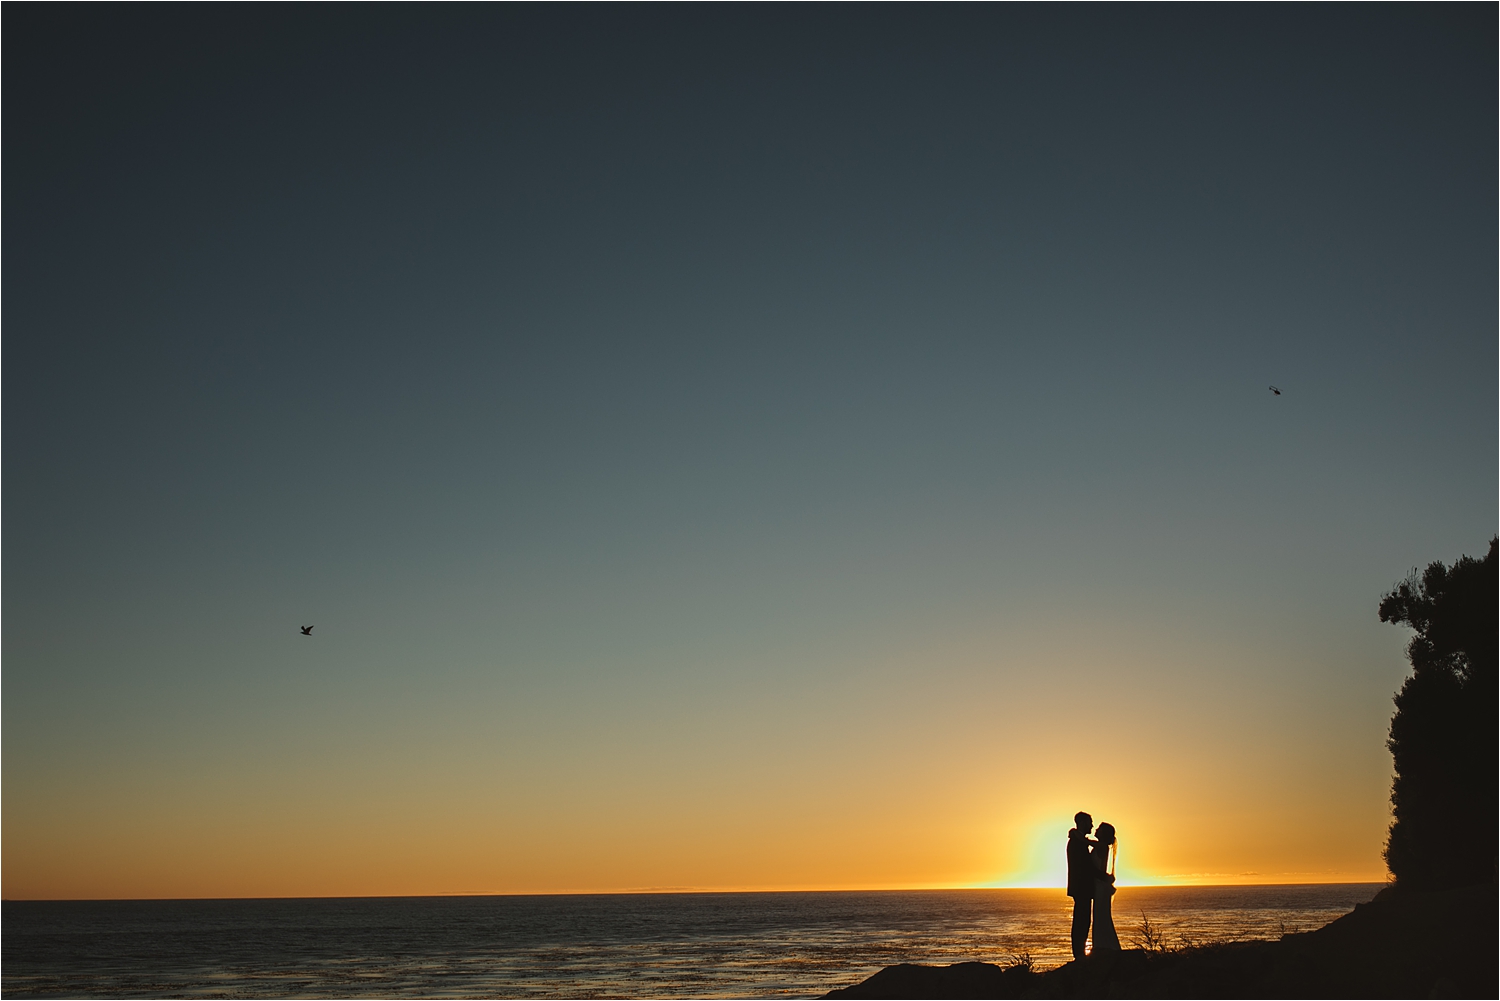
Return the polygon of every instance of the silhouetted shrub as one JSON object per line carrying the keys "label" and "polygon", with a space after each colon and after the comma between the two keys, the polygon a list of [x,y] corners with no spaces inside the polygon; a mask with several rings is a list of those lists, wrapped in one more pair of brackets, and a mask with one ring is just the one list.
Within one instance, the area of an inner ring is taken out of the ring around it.
{"label": "silhouetted shrub", "polygon": [[1152,923],[1143,911],[1142,919],[1137,938],[1137,947],[1146,953],[1165,953],[1171,951],[1166,942],[1166,936],[1161,927]]}
{"label": "silhouetted shrub", "polygon": [[1407,649],[1413,672],[1396,695],[1388,745],[1394,757],[1395,777],[1391,796],[1394,816],[1385,852],[1386,864],[1399,885],[1432,889],[1468,885],[1496,878],[1496,856],[1492,839],[1500,818],[1497,763],[1497,604],[1497,540],[1492,540],[1485,560],[1462,557],[1450,567],[1435,561],[1418,577],[1415,571],[1380,601],[1381,621],[1410,625],[1416,632]]}

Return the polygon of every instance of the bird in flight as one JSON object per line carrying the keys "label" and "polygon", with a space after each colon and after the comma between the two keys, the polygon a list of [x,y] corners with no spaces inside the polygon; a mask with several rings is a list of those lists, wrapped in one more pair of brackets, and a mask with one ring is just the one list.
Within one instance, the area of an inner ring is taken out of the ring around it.
{"label": "bird in flight", "polygon": [[314,627],[311,625],[299,627],[301,628],[301,634],[310,636]]}
{"label": "bird in flight", "polygon": [[1270,386],[1269,389],[1274,394],[1278,396],[1282,395],[1280,390],[1274,386]]}

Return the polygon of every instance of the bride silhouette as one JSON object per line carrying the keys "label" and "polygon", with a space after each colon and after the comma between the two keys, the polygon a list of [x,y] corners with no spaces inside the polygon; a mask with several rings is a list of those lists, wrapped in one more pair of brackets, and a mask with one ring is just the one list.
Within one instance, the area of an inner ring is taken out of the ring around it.
{"label": "bride silhouette", "polygon": [[1102,877],[1095,880],[1095,888],[1091,954],[1097,954],[1103,951],[1121,951],[1121,946],[1112,920],[1111,899],[1115,892],[1113,880],[1117,841],[1114,826],[1108,823],[1100,823],[1096,831],[1096,843],[1090,851],[1090,860]]}

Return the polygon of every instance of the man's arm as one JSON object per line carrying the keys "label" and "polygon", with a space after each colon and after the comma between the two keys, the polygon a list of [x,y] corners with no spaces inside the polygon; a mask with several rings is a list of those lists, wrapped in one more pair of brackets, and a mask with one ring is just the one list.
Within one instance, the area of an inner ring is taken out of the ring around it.
{"label": "man's arm", "polygon": [[1092,871],[1095,878],[1104,879],[1112,885],[1115,881],[1115,876],[1099,869],[1093,862],[1090,849],[1098,846],[1099,842],[1090,839],[1086,836],[1074,834],[1070,839],[1068,850],[1070,866],[1076,863]]}

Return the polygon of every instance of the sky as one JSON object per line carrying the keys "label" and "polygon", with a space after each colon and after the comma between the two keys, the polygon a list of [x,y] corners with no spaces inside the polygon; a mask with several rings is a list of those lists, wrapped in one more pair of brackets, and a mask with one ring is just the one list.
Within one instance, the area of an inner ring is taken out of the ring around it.
{"label": "sky", "polygon": [[1498,524],[1495,7],[963,7],[7,8],[3,19],[3,896],[15,899],[1063,885],[1065,833],[1078,809],[1118,827],[1121,883],[1381,881],[1391,768],[1384,742],[1409,632],[1378,622],[1378,599],[1413,567],[1484,551]]}

